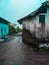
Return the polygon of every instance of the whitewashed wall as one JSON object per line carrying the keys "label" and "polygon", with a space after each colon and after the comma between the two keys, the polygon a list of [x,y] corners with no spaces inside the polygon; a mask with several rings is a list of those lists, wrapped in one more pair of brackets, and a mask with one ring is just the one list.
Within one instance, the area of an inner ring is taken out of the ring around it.
{"label": "whitewashed wall", "polygon": [[[26,29],[30,30],[31,34],[35,31],[36,37],[41,38],[41,34],[43,37],[47,37],[49,34],[49,8],[47,8],[47,13],[45,14],[46,13],[42,13],[38,15],[31,20],[27,20],[23,21],[23,27],[27,28]],[[42,32],[40,31],[41,25],[39,22],[39,15],[45,15],[45,32],[44,30],[42,35]],[[47,34],[48,34],[48,35],[47,36]]]}

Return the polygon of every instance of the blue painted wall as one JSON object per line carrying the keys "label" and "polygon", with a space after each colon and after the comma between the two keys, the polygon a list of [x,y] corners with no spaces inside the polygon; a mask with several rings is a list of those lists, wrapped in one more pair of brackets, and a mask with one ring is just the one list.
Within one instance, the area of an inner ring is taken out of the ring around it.
{"label": "blue painted wall", "polygon": [[0,23],[0,38],[3,38],[4,36],[9,34],[9,28],[8,24]]}

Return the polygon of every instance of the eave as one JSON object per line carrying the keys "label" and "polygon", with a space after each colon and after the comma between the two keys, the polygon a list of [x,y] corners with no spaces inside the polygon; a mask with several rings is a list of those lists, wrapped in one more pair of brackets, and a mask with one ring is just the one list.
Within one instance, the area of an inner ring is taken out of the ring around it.
{"label": "eave", "polygon": [[0,19],[0,23],[9,24],[11,22],[9,22],[3,18],[1,16]]}
{"label": "eave", "polygon": [[46,4],[47,0],[46,2],[42,3],[42,4],[38,9],[26,16],[18,20],[19,23],[22,24],[23,20],[30,19],[31,19],[40,13],[46,13],[47,11],[47,7],[48,5],[49,6],[48,4],[47,6],[47,2]]}

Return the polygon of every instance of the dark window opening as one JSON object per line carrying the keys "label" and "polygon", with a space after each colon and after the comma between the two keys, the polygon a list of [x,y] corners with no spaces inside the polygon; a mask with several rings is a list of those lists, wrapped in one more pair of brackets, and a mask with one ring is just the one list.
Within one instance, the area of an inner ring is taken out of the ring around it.
{"label": "dark window opening", "polygon": [[45,23],[45,15],[39,15],[39,23]]}
{"label": "dark window opening", "polygon": [[4,29],[4,30],[6,34],[6,26]]}
{"label": "dark window opening", "polygon": [[1,26],[1,33],[3,33],[3,28]]}
{"label": "dark window opening", "polygon": [[3,37],[3,28],[1,26],[1,34]]}

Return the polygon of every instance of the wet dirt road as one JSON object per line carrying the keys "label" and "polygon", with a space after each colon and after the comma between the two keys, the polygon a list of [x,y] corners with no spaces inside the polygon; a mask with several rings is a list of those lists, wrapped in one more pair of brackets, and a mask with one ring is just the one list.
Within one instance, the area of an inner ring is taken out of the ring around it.
{"label": "wet dirt road", "polygon": [[12,37],[14,38],[9,41],[2,43],[0,43],[0,65],[49,65],[49,53],[44,54],[37,52],[34,51],[33,48],[23,43],[22,42],[22,37],[20,36],[14,36]]}

